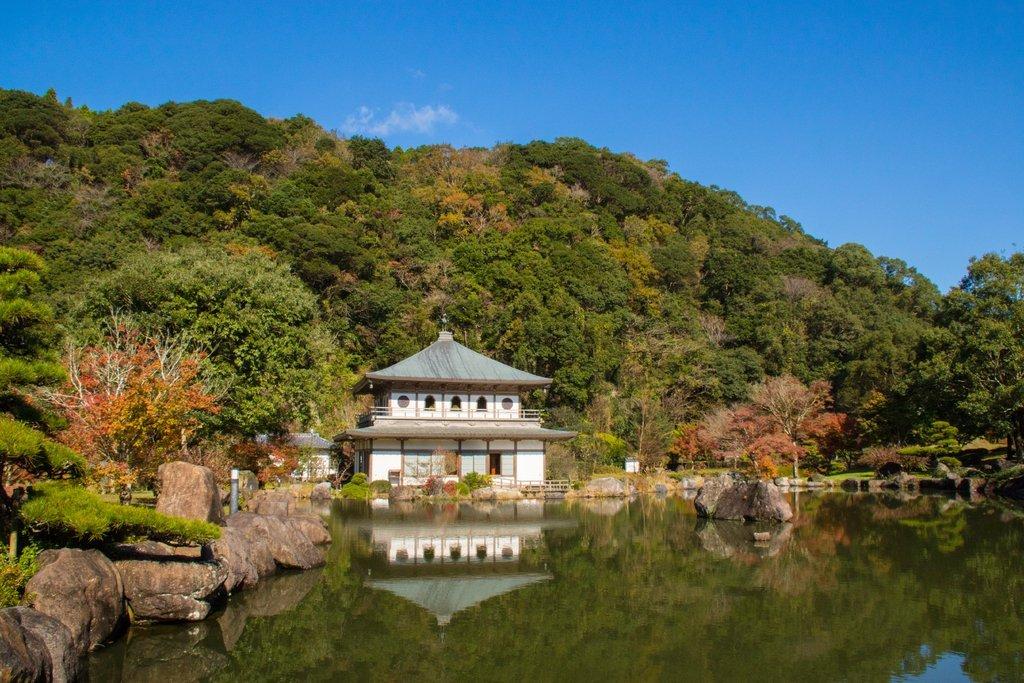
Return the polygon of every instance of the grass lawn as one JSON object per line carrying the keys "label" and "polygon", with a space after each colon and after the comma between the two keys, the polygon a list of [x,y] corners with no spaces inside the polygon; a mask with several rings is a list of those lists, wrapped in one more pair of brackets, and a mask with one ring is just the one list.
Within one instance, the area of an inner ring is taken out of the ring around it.
{"label": "grass lawn", "polygon": [[847,479],[870,479],[875,477],[875,472],[868,470],[864,471],[850,471],[832,475],[827,475],[826,479],[835,481],[839,481]]}

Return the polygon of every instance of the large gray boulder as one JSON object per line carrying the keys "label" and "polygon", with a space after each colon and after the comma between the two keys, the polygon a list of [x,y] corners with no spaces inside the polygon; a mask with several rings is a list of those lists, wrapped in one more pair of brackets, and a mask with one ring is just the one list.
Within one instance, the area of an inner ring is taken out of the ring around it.
{"label": "large gray boulder", "polygon": [[209,544],[209,548],[213,559],[224,567],[226,573],[224,588],[229,594],[239,588],[250,588],[256,585],[261,577],[271,574],[276,568],[268,543],[251,543],[239,529],[223,527],[219,538]]}
{"label": "large gray boulder", "polygon": [[410,486],[393,486],[388,493],[389,500],[393,502],[412,501],[420,497],[422,493],[418,487]]}
{"label": "large gray boulder", "polygon": [[736,482],[726,474],[706,482],[699,492],[695,500],[695,506],[699,516],[717,519],[734,520],[786,522],[793,516],[791,508],[777,486],[772,482],[767,481],[747,482]]}
{"label": "large gray boulder", "polygon": [[256,514],[249,512],[239,512],[229,517],[226,526],[240,530],[248,540],[257,542],[264,538],[277,566],[286,569],[308,569],[325,564],[324,554],[310,541],[299,527],[287,523],[287,519],[279,516]]}
{"label": "large gray boulder", "polygon": [[157,511],[171,516],[209,521],[219,524],[223,522],[223,510],[221,496],[212,469],[180,461],[162,464],[158,469],[159,491],[156,507]]}
{"label": "large gray boulder", "polygon": [[23,681],[27,683],[44,683],[54,677],[51,657],[45,644],[41,637],[24,626],[17,608],[0,609],[0,681]]}
{"label": "large gray boulder", "polygon": [[114,563],[123,580],[126,599],[131,610],[133,620],[141,622],[198,621],[204,619],[210,612],[212,605],[223,593],[227,570],[220,564],[212,562],[167,561],[150,560],[122,560]]}
{"label": "large gray boulder", "polygon": [[313,488],[310,494],[310,500],[315,501],[326,501],[331,499],[332,495],[332,488],[330,482],[318,482]]}
{"label": "large gray boulder", "polygon": [[630,487],[626,482],[614,477],[602,477],[590,480],[584,488],[580,490],[578,495],[585,497],[624,497],[630,495]]}
{"label": "large gray boulder", "polygon": [[[17,621],[26,632],[35,636],[42,642],[50,662],[51,668],[50,680],[54,683],[67,683],[79,680],[82,676],[81,658],[73,642],[70,630],[58,620],[28,607],[14,607],[3,611],[8,617]],[[0,672],[0,679],[5,678]]]}
{"label": "large gray boulder", "polygon": [[113,563],[97,550],[64,549],[46,550],[39,554],[40,569],[27,583],[25,593],[31,597],[31,607],[58,620],[68,628],[77,652],[82,653],[94,649],[117,632],[125,621],[124,591],[121,578]]}
{"label": "large gray boulder", "polygon": [[252,513],[263,515],[287,516],[293,514],[296,509],[296,501],[291,492],[285,489],[265,490],[256,492],[247,502],[246,510]]}
{"label": "large gray boulder", "polygon": [[331,543],[331,537],[326,524],[322,518],[316,515],[296,514],[286,518],[286,522],[301,532],[315,545],[321,545]]}
{"label": "large gray boulder", "polygon": [[523,499],[523,494],[519,489],[495,487],[483,487],[472,491],[471,495],[474,500],[497,501],[511,501]]}

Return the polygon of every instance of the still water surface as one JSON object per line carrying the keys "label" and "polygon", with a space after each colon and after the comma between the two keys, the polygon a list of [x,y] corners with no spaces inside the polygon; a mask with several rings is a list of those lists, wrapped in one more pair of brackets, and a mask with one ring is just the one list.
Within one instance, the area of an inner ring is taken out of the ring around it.
{"label": "still water surface", "polygon": [[538,681],[560,680],[873,681],[1024,680],[1024,517],[1018,509],[991,502],[973,504],[944,497],[832,493],[800,496],[793,524],[775,528],[768,544],[754,545],[751,525],[698,520],[691,501],[678,498],[594,502],[369,506],[336,502],[320,511],[329,519],[334,540],[325,569],[277,576],[250,592],[235,595],[220,615],[192,625],[133,628],[126,638],[94,655],[89,665],[93,681],[477,680]]}

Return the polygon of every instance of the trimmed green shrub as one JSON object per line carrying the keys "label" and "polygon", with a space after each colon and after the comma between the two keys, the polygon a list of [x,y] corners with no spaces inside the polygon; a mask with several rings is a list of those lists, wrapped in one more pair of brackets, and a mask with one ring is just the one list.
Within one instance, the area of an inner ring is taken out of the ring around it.
{"label": "trimmed green shrub", "polygon": [[491,477],[492,476],[475,472],[470,472],[463,476],[463,481],[469,489],[471,491],[491,486],[492,481]]}
{"label": "trimmed green shrub", "polygon": [[353,475],[349,483],[357,485],[363,485],[367,484],[367,480],[368,478],[366,474],[362,472],[360,472]]}
{"label": "trimmed green shrub", "polygon": [[456,492],[458,496],[468,496],[471,494],[471,490],[469,486],[464,482],[458,482],[456,488]]}
{"label": "trimmed green shrub", "polygon": [[958,458],[950,456],[945,456],[938,458],[938,462],[944,465],[953,470],[956,470],[962,467],[962,463]]}
{"label": "trimmed green shrub", "polygon": [[220,528],[212,523],[168,516],[147,508],[105,502],[100,496],[81,487],[59,482],[45,482],[35,486],[20,511],[21,518],[30,531],[49,540],[82,544],[129,541],[143,538],[172,543],[205,543],[220,537]]}
{"label": "trimmed green shrub", "polygon": [[389,493],[392,487],[391,483],[386,480],[375,480],[370,483],[370,491],[375,494],[385,494]]}
{"label": "trimmed green shrub", "polygon": [[5,554],[0,554],[0,608],[4,608],[18,605],[23,597],[25,585],[38,569],[36,549],[31,545],[23,549],[17,560],[13,561]]}
{"label": "trimmed green shrub", "polygon": [[366,478],[363,474],[361,481],[357,482],[355,478],[342,486],[339,491],[338,495],[343,498],[355,500],[368,500],[371,496],[371,488],[366,482]]}

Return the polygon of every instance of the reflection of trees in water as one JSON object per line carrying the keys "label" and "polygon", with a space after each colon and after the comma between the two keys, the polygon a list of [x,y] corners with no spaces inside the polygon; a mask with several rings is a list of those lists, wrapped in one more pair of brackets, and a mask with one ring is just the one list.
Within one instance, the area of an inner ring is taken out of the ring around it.
{"label": "reflection of trees in water", "polygon": [[[1001,522],[996,507],[946,506],[943,498],[902,500],[892,497],[838,494],[804,500],[789,537],[762,554],[735,529],[724,533],[715,525],[720,552],[710,552],[688,500],[641,498],[610,514],[580,506],[566,507],[578,526],[547,530],[539,557],[555,579],[500,596],[457,614],[441,633],[432,614],[391,594],[363,589],[370,548],[350,527],[336,528],[330,562],[315,585],[291,610],[272,616],[248,616],[231,650],[223,624],[196,642],[165,643],[165,680],[180,680],[184,655],[197,655],[195,670],[220,657],[219,680],[328,679],[343,677],[389,680],[423,677],[447,680],[713,679],[888,680],[893,674],[921,672],[943,652],[963,652],[967,673],[979,680],[1020,680],[1024,673],[1019,647],[1024,618],[1018,606],[1024,594],[1024,576],[1018,569],[1024,532],[1022,521]],[[143,672],[144,650],[137,651],[131,672]]]}

